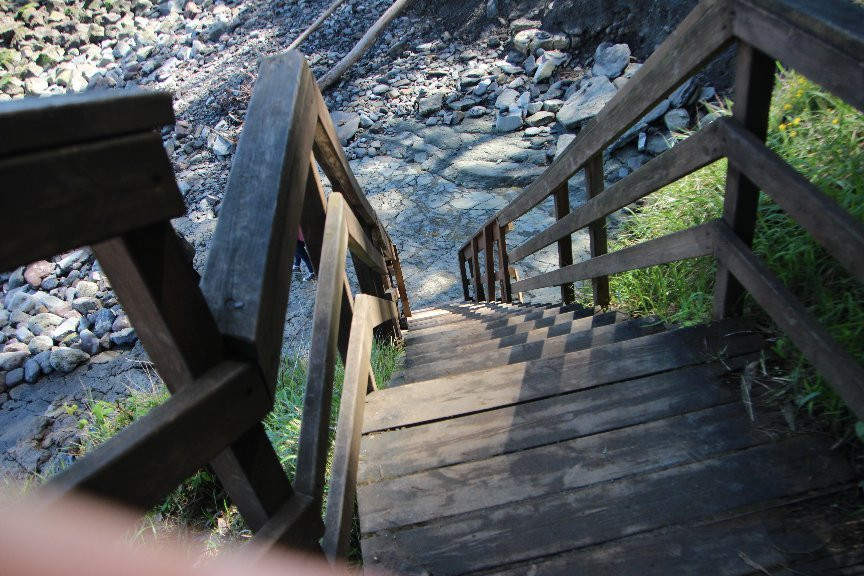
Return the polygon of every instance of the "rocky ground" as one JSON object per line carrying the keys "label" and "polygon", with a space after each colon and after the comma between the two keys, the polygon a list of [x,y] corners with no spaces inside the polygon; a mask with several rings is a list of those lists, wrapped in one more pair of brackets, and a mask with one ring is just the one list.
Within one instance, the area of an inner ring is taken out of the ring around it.
{"label": "rocky ground", "polygon": [[[633,23],[594,29],[546,25],[542,9],[520,16],[492,0],[434,7],[421,2],[393,22],[374,47],[326,97],[357,177],[399,249],[409,295],[414,308],[462,298],[455,251],[480,225],[530,183],[639,68],[628,45],[615,42]],[[155,5],[148,0],[50,0],[37,3],[4,5],[0,20],[0,100],[96,89],[164,90],[173,93],[177,122],[162,132],[188,211],[173,224],[195,248],[195,267],[203,269],[260,56],[281,52],[331,0],[170,1]],[[121,396],[127,388],[151,386],[155,377],[109,284],[88,250],[78,250],[0,275],[0,470],[17,476],[50,470],[69,459],[64,452],[76,438],[75,419],[63,405]],[[675,93],[613,147],[606,163],[606,183],[617,181],[666,148],[670,133],[690,127],[709,110],[699,103],[714,96],[713,89],[695,80]],[[390,4],[389,0],[349,0],[301,47],[317,77],[332,66]],[[286,351],[301,352],[307,343],[315,282],[296,282],[292,290],[286,326]],[[519,220],[509,240],[513,246],[552,223],[551,205],[543,204]],[[553,268],[558,257],[554,246],[519,264],[522,277]],[[584,202],[584,178],[579,174],[570,181],[572,204]],[[587,236],[573,236],[576,256],[587,254]],[[536,299],[555,298],[551,290],[530,295]]]}

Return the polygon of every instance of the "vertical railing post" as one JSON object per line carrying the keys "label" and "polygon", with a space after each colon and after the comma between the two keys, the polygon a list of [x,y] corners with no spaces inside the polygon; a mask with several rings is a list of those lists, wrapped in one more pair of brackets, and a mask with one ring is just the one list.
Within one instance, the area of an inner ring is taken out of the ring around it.
{"label": "vertical railing post", "polygon": [[[758,138],[764,141],[767,133],[768,116],[775,78],[775,63],[773,59],[747,43],[738,42],[733,117]],[[748,246],[752,245],[757,215],[759,196],[759,188],[730,163],[727,172],[723,219],[743,242]],[[713,316],[718,319],[741,313],[744,289],[724,265],[718,262],[714,298]]]}
{"label": "vertical railing post", "polygon": [[484,292],[481,277],[481,272],[479,260],[480,251],[479,248],[479,235],[472,237],[471,243],[471,259],[472,273],[475,293],[474,294],[474,299],[476,303],[485,300]]}
{"label": "vertical railing post", "polygon": [[[556,220],[559,220],[566,216],[570,211],[568,183],[565,181],[552,192],[554,203]],[[559,269],[573,264],[572,242],[570,234],[557,241],[559,261]],[[567,283],[560,286],[561,296],[563,304],[571,304],[576,301],[574,283]]]}
{"label": "vertical railing post", "polygon": [[469,280],[466,268],[467,261],[464,253],[466,248],[463,247],[459,249],[458,256],[459,268],[464,300],[470,300],[469,284]]}
{"label": "vertical railing post", "polygon": [[496,279],[495,273],[494,236],[494,230],[497,226],[497,221],[494,220],[484,228],[483,236],[485,255],[486,292],[487,300],[494,301],[496,289],[495,287]]}
{"label": "vertical railing post", "polygon": [[512,292],[511,288],[509,260],[506,245],[506,238],[507,226],[499,226],[496,221],[494,228],[494,236],[498,246],[498,262],[500,290],[502,302],[508,303],[512,303]]}
{"label": "vertical railing post", "polygon": [[[594,198],[604,190],[604,169],[602,151],[588,160],[585,167],[588,199]],[[590,256],[593,258],[606,254],[608,250],[606,226],[606,217],[589,224]],[[592,279],[594,306],[607,307],[610,302],[610,292],[608,275]]]}

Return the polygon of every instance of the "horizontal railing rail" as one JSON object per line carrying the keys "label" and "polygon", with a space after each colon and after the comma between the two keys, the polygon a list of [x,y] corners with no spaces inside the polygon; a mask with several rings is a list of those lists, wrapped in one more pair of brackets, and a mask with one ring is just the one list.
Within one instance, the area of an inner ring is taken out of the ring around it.
{"label": "horizontal railing rail", "polygon": [[[151,507],[197,469],[209,463],[264,550],[276,542],[320,552],[326,525],[321,513],[335,363],[338,353],[348,369],[345,430],[339,431],[332,485],[338,488],[326,526],[328,557],[343,557],[353,500],[357,453],[356,426],[358,383],[375,387],[369,364],[372,328],[379,336],[400,338],[400,318],[411,315],[396,249],[350,169],[322,97],[301,53],[290,52],[262,60],[203,277],[198,279],[169,220],[185,210],[157,127],[175,122],[169,95],[144,93],[68,96],[0,105],[0,154],[4,206],[0,222],[13,238],[0,246],[0,269],[7,269],[90,243],[171,396],[163,403],[51,480],[44,489],[51,500],[84,491],[140,509]],[[297,476],[291,483],[261,423],[273,406],[296,241],[301,228],[318,280]],[[360,293],[355,303],[345,266],[350,252]],[[333,191],[326,200],[318,168],[329,178]],[[41,212],[35,230],[26,217],[35,207]]]}
{"label": "horizontal railing rail", "polygon": [[[856,361],[840,347],[751,251],[760,190],[766,194],[855,277],[864,281],[864,226],[765,145],[768,112],[778,59],[859,109],[864,108],[864,33],[861,8],[843,1],[791,0],[703,0],[594,119],[585,125],[570,145],[533,184],[485,224],[459,250],[458,257],[465,299],[496,300],[494,279],[511,278],[513,264],[557,242],[560,263],[557,269],[513,282],[500,282],[499,299],[510,302],[512,294],[560,285],[565,303],[574,300],[574,283],[591,279],[595,306],[607,306],[610,302],[608,275],[690,258],[713,255],[719,264],[714,298],[714,316],[721,317],[740,313],[743,293],[751,294],[860,417],[864,416],[864,373]],[[603,152],[680,85],[703,68],[715,55],[734,43],[737,47],[735,97],[732,117],[716,120],[621,180],[603,190]],[[607,254],[605,224],[609,215],[723,157],[729,162],[722,219]],[[509,250],[503,236],[524,215],[551,196],[555,203],[556,222]],[[578,170],[586,170],[587,202],[571,210],[567,204],[567,182]],[[574,264],[570,250],[572,234],[587,228],[590,240],[590,259]]]}

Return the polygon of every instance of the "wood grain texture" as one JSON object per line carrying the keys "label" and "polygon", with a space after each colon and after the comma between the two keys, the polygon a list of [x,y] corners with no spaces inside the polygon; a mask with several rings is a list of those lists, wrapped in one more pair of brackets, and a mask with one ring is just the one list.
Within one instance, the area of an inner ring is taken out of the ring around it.
{"label": "wood grain texture", "polygon": [[[0,225],[6,233],[0,250],[0,269],[6,270],[80,246],[95,243],[134,229],[183,215],[185,208],[159,134],[148,132],[0,159],[0,179],[3,183],[4,208],[0,214]],[[21,214],[31,214],[38,207],[40,218],[22,218]]]}
{"label": "wood grain texture", "polygon": [[736,36],[761,51],[783,61],[784,65],[797,71],[860,110],[864,110],[864,42],[861,7],[848,2],[811,0],[737,0],[733,28]]}
{"label": "wood grain texture", "polygon": [[606,276],[630,270],[648,267],[680,260],[708,255],[713,252],[713,223],[709,223],[671,234],[589,260],[578,263],[571,266],[522,280],[513,284],[513,289],[522,292],[565,283]]}
{"label": "wood grain texture", "polygon": [[[478,461],[504,454],[567,441],[691,412],[735,401],[741,393],[722,385],[720,378],[729,371],[743,366],[759,355],[751,354],[725,360],[583,390],[466,415],[458,418],[458,426],[448,419],[406,428],[368,434],[362,440],[360,469],[358,483],[364,484],[450,466],[462,462]],[[573,394],[578,395],[578,401],[570,399]]]}
{"label": "wood grain texture", "polygon": [[374,388],[374,376],[371,370],[370,359],[373,341],[373,328],[393,318],[393,302],[361,294],[355,300],[354,314],[351,326],[351,335],[345,367],[342,394],[340,401],[339,417],[334,445],[322,548],[326,556],[332,561],[346,559],[350,550],[349,539],[353,521],[355,487],[365,395],[370,383]]}
{"label": "wood grain texture", "polygon": [[339,332],[340,313],[344,291],[345,266],[348,240],[345,212],[349,210],[340,193],[334,192],[328,197],[327,211],[312,326],[305,393],[295,481],[295,489],[299,492],[312,497],[320,502],[322,498],[329,441],[330,410]]}
{"label": "wood grain texture", "polygon": [[565,393],[580,389],[638,377],[708,361],[722,353],[732,356],[748,353],[763,346],[762,338],[744,321],[730,320],[710,325],[686,328],[570,353],[564,356],[527,362],[512,366],[501,366],[486,371],[481,380],[474,374],[457,375],[405,385],[397,388],[379,391],[369,396],[364,425],[364,433],[448,418],[462,414]]}
{"label": "wood grain texture", "polygon": [[471,263],[472,276],[474,287],[474,302],[480,302],[486,299],[483,289],[483,285],[481,277],[480,255],[479,240],[479,236],[475,236],[471,242],[471,246],[472,256],[470,261]]}
{"label": "wood grain texture", "polygon": [[[512,291],[511,280],[509,272],[510,266],[510,262],[507,251],[506,237],[507,227],[498,226],[496,221],[494,228],[494,239],[497,245],[500,292],[502,301],[508,303],[512,303]],[[460,270],[465,269],[461,260],[462,256],[460,251]],[[463,274],[463,287],[464,285],[464,272]]]}
{"label": "wood grain texture", "polygon": [[280,357],[288,295],[291,279],[291,265],[301,213],[315,124],[314,103],[314,82],[302,55],[293,51],[263,59],[229,178],[228,186],[201,285],[219,327],[233,352],[259,363],[264,381],[272,395],[275,387]]}
{"label": "wood grain texture", "polygon": [[[554,202],[555,220],[559,221],[570,213],[569,190],[568,184],[566,182],[551,192]],[[557,245],[559,269],[573,264],[572,240],[570,235],[567,235],[558,240]],[[576,298],[574,283],[567,283],[560,286],[562,303],[567,304],[575,302]]]}
{"label": "wood grain texture", "polygon": [[864,371],[852,355],[844,350],[806,309],[803,305],[783,284],[729,228],[725,223],[718,222],[716,235],[717,241],[716,252],[717,256],[757,302],[771,317],[796,346],[843,399],[848,407],[860,418],[864,418]]}
{"label": "wood grain texture", "polygon": [[393,254],[392,264],[397,283],[397,287],[399,291],[399,298],[402,305],[402,313],[405,318],[409,318],[412,316],[412,312],[405,284],[397,247],[391,243],[391,250]]}
{"label": "wood grain texture", "polygon": [[[151,410],[148,414],[119,432],[112,440],[102,445],[56,477],[46,487],[52,497],[65,495],[77,490],[90,493],[142,510],[155,505],[161,498],[261,419],[271,407],[268,395],[260,386],[255,367],[243,362],[224,361],[170,397],[166,403]],[[219,414],[219,426],[212,426],[214,414]]]}
{"label": "wood grain texture", "polygon": [[408,567],[421,568],[433,574],[461,574],[598,544],[670,525],[698,522],[774,506],[779,499],[790,498],[847,482],[854,477],[847,463],[833,456],[826,441],[808,437],[797,437],[777,444],[763,445],[727,455],[603,484],[545,496],[449,518],[445,521],[373,536],[363,540],[363,557],[378,557],[380,568],[401,571]]}
{"label": "wood grain texture", "polygon": [[[603,155],[601,151],[587,161],[585,168],[585,175],[588,200],[593,199],[602,193],[605,184]],[[607,219],[603,217],[590,223],[588,227],[588,231],[590,246],[590,255],[592,259],[606,255],[608,251],[608,243],[606,227]],[[592,285],[593,303],[595,307],[608,307],[610,300],[609,280],[607,275],[600,275],[591,278]]]}
{"label": "wood grain texture", "polygon": [[[732,115],[758,138],[764,141],[767,132],[768,116],[776,71],[774,61],[768,56],[747,43],[739,42],[736,60],[735,99]],[[759,188],[733,165],[729,163],[727,170],[724,203],[723,218],[747,246],[751,245],[754,235],[759,199]],[[743,289],[739,282],[727,271],[721,262],[717,268],[714,292],[713,314],[715,318],[741,314],[743,308]]]}
{"label": "wood grain texture", "polygon": [[822,192],[742,126],[734,120],[725,124],[726,153],[731,163],[767,194],[793,219],[801,226],[851,273],[864,283],[864,226],[846,211],[832,198]]}
{"label": "wood grain texture", "polygon": [[295,492],[261,529],[257,531],[248,546],[239,554],[246,565],[252,565],[263,560],[270,554],[282,552],[282,547],[291,548],[295,554],[299,551],[317,551],[319,540],[324,531],[317,503],[313,498]]}
{"label": "wood grain texture", "polygon": [[484,264],[485,288],[486,299],[494,302],[496,293],[496,279],[495,268],[496,258],[494,252],[495,243],[494,238],[494,230],[497,225],[493,222],[488,225],[484,228],[482,238],[483,238]]}
{"label": "wood grain texture", "polygon": [[[509,504],[604,482],[614,482],[626,477],[704,460],[721,454],[749,448],[769,441],[766,435],[751,428],[748,416],[738,402],[593,435],[503,454],[388,480],[362,485],[359,496],[361,525],[364,534],[441,520],[447,517]],[[562,402],[581,403],[579,393],[561,398]],[[606,391],[614,394],[614,387]]]}
{"label": "wood grain texture", "polygon": [[384,275],[389,274],[385,260],[380,251],[376,248],[371,239],[363,229],[357,218],[351,210],[346,210],[345,215],[349,236],[349,242],[348,246],[351,253],[359,258],[378,273]]}
{"label": "wood grain texture", "polygon": [[725,152],[721,138],[722,125],[728,120],[719,119],[650,161],[639,169],[574,209],[571,213],[509,252],[510,262],[516,262],[564,237],[577,231],[600,219],[693,172],[722,157]]}
{"label": "wood grain texture", "polygon": [[47,98],[27,98],[3,103],[0,107],[0,132],[4,135],[0,141],[0,157],[63,147],[150,131],[156,128],[174,123],[174,117],[171,94],[133,90],[101,91],[52,96]]}
{"label": "wood grain texture", "polygon": [[633,124],[654,108],[663,99],[726,47],[732,41],[732,25],[728,2],[724,0],[707,0],[700,3],[645,63],[629,82],[619,91],[598,115],[584,126],[574,140],[546,171],[517,198],[497,214],[498,225],[506,225],[525,213],[549,196],[552,191],[585,165],[588,160],[613,142]]}

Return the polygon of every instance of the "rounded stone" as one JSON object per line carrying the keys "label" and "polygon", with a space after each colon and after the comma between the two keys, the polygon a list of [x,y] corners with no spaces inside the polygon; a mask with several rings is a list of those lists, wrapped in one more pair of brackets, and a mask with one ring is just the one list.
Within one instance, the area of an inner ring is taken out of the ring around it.
{"label": "rounded stone", "polygon": [[46,335],[39,335],[30,340],[28,344],[28,348],[31,354],[35,356],[45,351],[50,351],[53,346],[53,342],[52,338]]}
{"label": "rounded stone", "polygon": [[52,368],[61,372],[66,373],[70,372],[89,359],[89,355],[85,352],[81,350],[70,348],[57,348],[51,351],[50,362]]}

